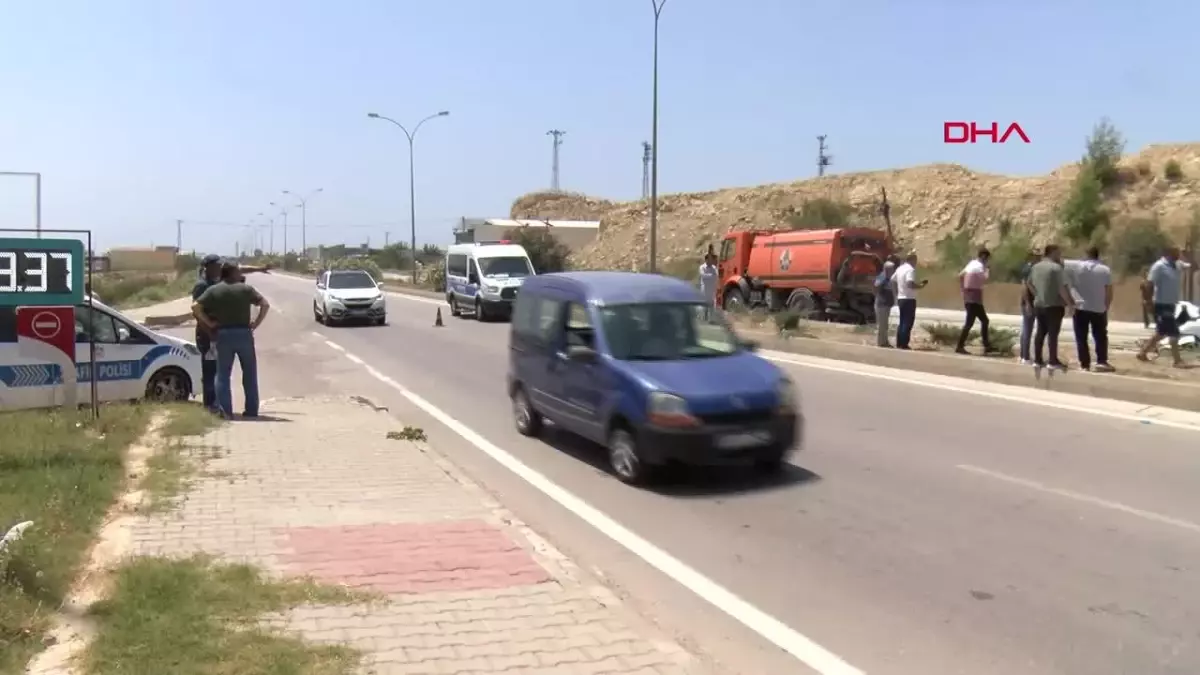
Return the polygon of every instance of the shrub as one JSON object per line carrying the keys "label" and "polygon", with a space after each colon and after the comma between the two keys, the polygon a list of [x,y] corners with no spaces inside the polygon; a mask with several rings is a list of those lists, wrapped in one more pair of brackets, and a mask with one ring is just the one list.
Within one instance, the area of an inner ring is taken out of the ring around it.
{"label": "shrub", "polygon": [[[988,333],[990,345],[995,352],[1006,356],[1012,356],[1019,341],[1019,332],[1004,327],[989,326]],[[942,322],[934,324],[923,324],[922,327],[928,334],[931,342],[936,345],[946,347],[956,347],[961,333],[961,326]],[[978,342],[981,336],[980,329],[972,329],[968,334],[966,344],[970,345]]]}
{"label": "shrub", "polygon": [[1114,256],[1112,261],[1114,270],[1125,276],[1141,275],[1161,254],[1163,249],[1170,245],[1170,240],[1155,218],[1140,218],[1132,220],[1116,234],[1113,242]]}
{"label": "shrub", "polygon": [[1173,159],[1167,161],[1164,167],[1164,177],[1169,181],[1174,182],[1183,179],[1183,171],[1179,162]]}
{"label": "shrub", "polygon": [[[934,324],[923,324],[922,327],[927,333],[931,342],[936,345],[943,346],[956,346],[962,327],[943,322],[939,322]],[[968,344],[978,337],[978,331],[972,331],[968,338]]]}
{"label": "shrub", "polygon": [[1125,142],[1123,137],[1108,118],[1102,118],[1093,129],[1091,136],[1086,141],[1086,154],[1083,163],[1092,169],[1093,174],[1103,188],[1112,187],[1120,182],[1120,174],[1117,164],[1123,154]]}
{"label": "shrub", "polygon": [[368,272],[377,281],[383,281],[382,273],[378,265],[372,260],[365,258],[339,258],[329,263],[326,267],[331,270],[363,270]]}
{"label": "shrub", "polygon": [[939,265],[944,268],[957,270],[975,255],[975,247],[972,241],[972,232],[968,230],[963,230],[958,232],[948,234],[944,236],[935,243],[935,251]]}
{"label": "shrub", "polygon": [[786,219],[790,228],[794,230],[814,230],[840,228],[848,226],[854,209],[850,204],[836,201],[826,198],[818,198],[811,200],[807,200],[802,203],[799,210],[794,210]]}
{"label": "shrub", "polygon": [[570,249],[552,234],[549,227],[522,227],[511,229],[505,233],[505,238],[523,247],[527,252],[536,272],[540,274],[559,272],[565,271],[568,267],[568,258],[570,254]]}
{"label": "shrub", "polygon": [[776,327],[780,335],[784,337],[800,336],[805,337],[812,337],[813,335],[807,324],[803,319],[803,314],[788,310],[774,314],[773,317]]}
{"label": "shrub", "polygon": [[430,289],[441,292],[445,290],[446,280],[446,274],[445,263],[444,259],[438,261],[427,267],[427,271],[424,279],[425,283]]}
{"label": "shrub", "polygon": [[1028,232],[1015,232],[1016,227],[1012,220],[1006,217],[1001,220],[999,226],[1000,242],[991,250],[992,256],[989,264],[991,280],[999,282],[1021,282],[1021,271],[1033,246],[1032,237]]}

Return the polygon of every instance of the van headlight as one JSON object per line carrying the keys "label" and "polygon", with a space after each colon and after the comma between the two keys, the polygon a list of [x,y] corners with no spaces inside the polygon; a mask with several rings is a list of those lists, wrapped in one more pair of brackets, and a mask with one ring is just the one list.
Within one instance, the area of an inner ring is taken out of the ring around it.
{"label": "van headlight", "polygon": [[500,287],[492,285],[486,284],[483,287],[485,293],[491,294],[495,294],[500,292]]}
{"label": "van headlight", "polygon": [[687,427],[698,426],[700,423],[699,419],[692,415],[685,400],[679,396],[663,392],[651,392],[647,400],[647,417],[653,425],[665,427]]}
{"label": "van headlight", "polygon": [[797,395],[795,386],[791,380],[783,376],[779,381],[776,387],[777,402],[776,403],[778,409],[782,412],[790,412],[794,411],[797,405]]}

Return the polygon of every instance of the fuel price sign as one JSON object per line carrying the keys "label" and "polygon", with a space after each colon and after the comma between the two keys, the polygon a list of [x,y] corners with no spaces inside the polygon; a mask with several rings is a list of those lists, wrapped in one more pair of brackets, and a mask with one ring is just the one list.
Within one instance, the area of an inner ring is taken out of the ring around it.
{"label": "fuel price sign", "polygon": [[82,303],[84,294],[84,247],[82,241],[67,239],[0,238],[0,306],[74,306]]}

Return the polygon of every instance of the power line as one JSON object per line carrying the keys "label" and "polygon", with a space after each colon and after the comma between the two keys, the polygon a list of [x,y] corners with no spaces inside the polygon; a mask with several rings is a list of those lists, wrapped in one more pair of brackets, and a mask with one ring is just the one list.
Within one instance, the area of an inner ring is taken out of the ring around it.
{"label": "power line", "polygon": [[560,172],[559,149],[562,144],[562,138],[567,132],[562,130],[552,129],[546,134],[553,137],[552,172],[551,190],[555,192],[560,191]]}

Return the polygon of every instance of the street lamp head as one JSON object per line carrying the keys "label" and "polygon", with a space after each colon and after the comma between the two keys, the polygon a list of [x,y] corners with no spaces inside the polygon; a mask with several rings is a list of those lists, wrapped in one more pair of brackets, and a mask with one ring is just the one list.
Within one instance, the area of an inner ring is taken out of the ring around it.
{"label": "street lamp head", "polygon": [[318,192],[323,192],[323,188],[318,188],[313,192],[320,193]]}
{"label": "street lamp head", "polygon": [[290,190],[282,190],[282,194],[292,194]]}
{"label": "street lamp head", "polygon": [[370,118],[379,118],[380,116],[379,114],[372,112],[366,115]]}
{"label": "street lamp head", "polygon": [[449,116],[451,112],[447,111],[441,111],[437,113],[437,116]]}

